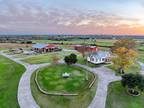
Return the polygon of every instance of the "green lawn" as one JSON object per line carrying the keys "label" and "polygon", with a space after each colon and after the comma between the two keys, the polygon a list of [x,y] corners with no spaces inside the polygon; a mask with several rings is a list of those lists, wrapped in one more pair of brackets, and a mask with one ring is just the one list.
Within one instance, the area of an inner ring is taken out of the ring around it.
{"label": "green lawn", "polygon": [[5,48],[1,48],[0,46],[0,50],[5,50]]}
{"label": "green lawn", "polygon": [[[79,52],[75,51],[76,52],[70,51],[61,51],[59,52],[51,52],[43,54],[34,55],[30,56],[29,57],[24,59],[23,61],[24,61],[31,64],[36,64],[45,63],[52,62],[52,57],[55,55],[59,57],[59,58],[63,60],[65,56],[69,55],[69,54],[73,53],[77,55],[78,63],[85,65],[87,65],[91,67],[97,67],[101,65],[102,64],[98,65],[90,63],[88,63],[86,59],[82,57],[82,56]],[[22,56],[20,55],[18,56],[24,57],[26,56]]]}
{"label": "green lawn", "polygon": [[[89,89],[86,87],[83,86],[87,85],[87,84],[84,79],[85,78],[84,75],[86,70],[84,70],[78,67],[70,66],[70,67],[63,65],[59,65],[55,66],[51,66],[51,68],[48,67],[43,70],[43,68],[41,74],[39,77],[42,77],[39,79],[45,79],[42,82],[45,87],[46,88],[51,91],[53,90],[51,89],[58,91],[63,91],[63,90],[67,92],[79,92],[79,95],[77,96],[59,96],[45,95],[39,91],[36,84],[34,80],[35,76],[35,74],[34,72],[31,78],[31,87],[32,93],[36,101],[39,105],[42,108],[87,108],[87,107],[91,102],[93,98],[95,95],[97,83],[97,81],[95,82],[93,86]],[[62,73],[63,72],[70,72],[72,76],[71,77],[71,78],[66,79],[60,78]],[[90,76],[90,78],[92,78],[91,75],[93,75],[92,73]],[[56,70],[58,71],[53,71]],[[56,86],[53,86],[54,85]]]}
{"label": "green lawn", "polygon": [[144,108],[144,95],[143,95],[136,97],[131,96],[127,94],[126,90],[122,87],[120,82],[114,82],[109,85],[107,99],[106,104],[106,108]]}
{"label": "green lawn", "polygon": [[138,60],[144,63],[144,45],[137,45],[137,49],[139,53]]}
{"label": "green lawn", "polygon": [[[126,70],[124,71],[127,73],[139,73],[141,69],[141,66],[137,63],[136,63],[131,66]],[[116,73],[117,71],[117,69],[112,65],[108,65],[107,67],[115,71]],[[117,74],[118,74],[118,73],[117,72]]]}
{"label": "green lawn", "polygon": [[32,64],[36,64],[45,63],[52,62],[52,58],[54,55],[59,57],[60,59],[64,59],[64,57],[72,53],[74,53],[78,55],[79,53],[78,52],[68,51],[61,51],[57,52],[50,52],[43,54],[36,55],[31,57],[29,57],[25,59],[24,60],[24,61],[29,63]]}
{"label": "green lawn", "polygon": [[138,60],[144,63],[144,51],[139,51],[139,55]]}
{"label": "green lawn", "polygon": [[81,64],[86,65],[93,68],[96,67],[97,67],[107,64],[105,63],[99,64],[95,64],[88,62],[87,61],[87,60],[80,55],[78,57],[78,63]]}
{"label": "green lawn", "polygon": [[19,108],[18,102],[17,100],[17,96],[18,84],[21,76],[25,70],[26,69],[22,66],[2,56],[0,56],[0,108]]}
{"label": "green lawn", "polygon": [[114,42],[110,41],[97,41],[96,44],[98,46],[105,47],[109,47],[113,46]]}
{"label": "green lawn", "polygon": [[80,54],[80,56],[78,56],[78,63],[80,64],[87,65],[91,67],[96,67],[96,65],[91,63],[88,63],[85,57],[84,59]]}
{"label": "green lawn", "polygon": [[144,51],[144,45],[138,45],[137,48],[139,51]]}
{"label": "green lawn", "polygon": [[[65,64],[60,64],[58,65],[52,65],[42,69],[38,70],[37,79],[38,82],[41,88],[46,91],[52,93],[78,93],[85,89],[87,89],[89,85],[93,80],[94,79],[94,75],[92,73],[88,72],[85,70],[79,67],[73,66],[69,66]],[[64,72],[68,72],[70,75],[70,77],[68,78],[63,78],[62,75]],[[85,76],[86,74],[87,72],[88,77],[88,81],[87,81]]]}

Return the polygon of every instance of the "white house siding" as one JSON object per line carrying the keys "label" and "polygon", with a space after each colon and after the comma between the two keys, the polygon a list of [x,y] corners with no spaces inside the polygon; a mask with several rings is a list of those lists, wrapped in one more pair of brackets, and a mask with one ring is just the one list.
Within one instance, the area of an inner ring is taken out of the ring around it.
{"label": "white house siding", "polygon": [[94,64],[98,64],[107,62],[107,60],[110,56],[110,53],[108,53],[100,51],[99,53],[98,51],[98,55],[93,54],[95,55],[91,54],[87,57],[87,61],[93,63]]}
{"label": "white house siding", "polygon": [[102,61],[102,58],[97,58],[93,57],[94,60],[93,61],[89,59],[91,58],[89,57],[87,57],[87,61],[92,63],[97,64],[104,63],[106,61]]}

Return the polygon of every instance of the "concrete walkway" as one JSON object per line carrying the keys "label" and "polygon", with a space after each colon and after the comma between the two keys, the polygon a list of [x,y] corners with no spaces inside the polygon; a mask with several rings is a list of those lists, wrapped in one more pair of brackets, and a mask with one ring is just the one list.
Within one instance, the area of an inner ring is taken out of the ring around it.
{"label": "concrete walkway", "polygon": [[111,70],[103,66],[104,67],[95,68],[91,68],[87,66],[79,64],[76,64],[76,65],[84,68],[88,70],[93,72],[94,73],[98,75],[98,86],[96,92],[96,94],[92,102],[89,106],[88,108],[105,108],[105,106],[107,94],[108,87],[109,83],[112,83],[110,82],[121,80],[121,77],[115,76],[115,73]]}

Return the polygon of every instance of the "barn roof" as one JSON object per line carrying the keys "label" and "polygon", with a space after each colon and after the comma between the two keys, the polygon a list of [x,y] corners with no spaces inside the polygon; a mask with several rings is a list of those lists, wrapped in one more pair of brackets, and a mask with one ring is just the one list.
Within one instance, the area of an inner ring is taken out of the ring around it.
{"label": "barn roof", "polygon": [[36,48],[37,48],[41,49],[46,47],[47,45],[48,47],[48,44],[44,44],[38,43],[36,44],[35,44],[31,47]]}
{"label": "barn roof", "polygon": [[52,48],[57,46],[53,44],[48,44],[38,43],[36,44],[35,44],[31,47],[40,49],[45,48]]}

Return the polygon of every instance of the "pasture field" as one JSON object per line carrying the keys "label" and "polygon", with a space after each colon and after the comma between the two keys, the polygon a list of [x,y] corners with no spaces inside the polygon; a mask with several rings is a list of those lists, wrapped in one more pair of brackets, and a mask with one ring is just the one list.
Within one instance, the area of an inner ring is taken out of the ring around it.
{"label": "pasture field", "polygon": [[31,47],[31,44],[24,44],[10,43],[0,43],[0,49],[4,49],[15,48],[24,48]]}
{"label": "pasture field", "polygon": [[72,40],[64,41],[60,41],[46,40],[33,40],[33,43],[57,43],[62,44],[63,42],[64,45],[75,44],[96,44],[96,45],[104,47],[105,46],[106,47],[113,46],[113,44],[115,41],[116,40],[104,39],[99,39],[95,40],[89,39],[85,40],[81,39],[76,39],[78,40]]}

